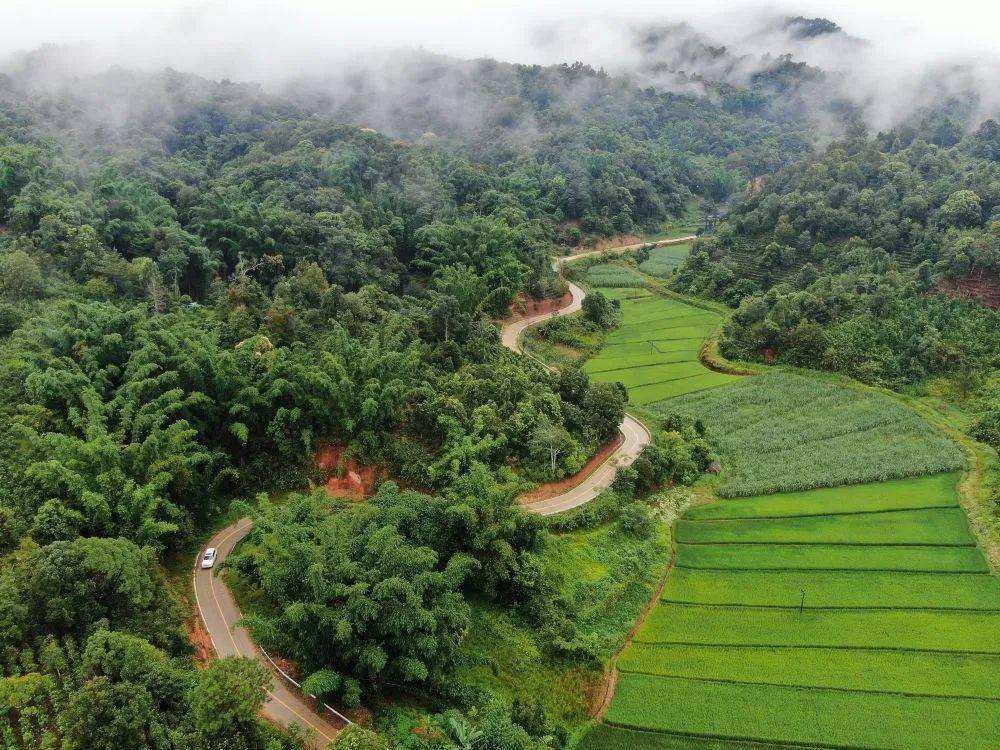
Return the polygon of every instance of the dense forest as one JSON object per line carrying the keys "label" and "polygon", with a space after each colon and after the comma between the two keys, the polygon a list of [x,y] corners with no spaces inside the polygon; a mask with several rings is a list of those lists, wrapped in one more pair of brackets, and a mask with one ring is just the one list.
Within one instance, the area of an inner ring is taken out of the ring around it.
{"label": "dense forest", "polygon": [[[226,658],[196,670],[179,574],[207,532],[237,511],[253,515],[254,529],[227,566],[258,598],[246,623],[257,640],[299,665],[307,691],[350,708],[402,695],[430,708],[441,731],[408,747],[494,750],[564,747],[567,731],[539,708],[501,704],[453,679],[476,606],[503,605],[532,625],[549,655],[593,667],[601,658],[543,556],[558,533],[610,521],[627,538],[648,539],[656,522],[640,497],[659,486],[693,484],[715,458],[702,423],[670,415],[657,422],[645,454],[587,509],[548,521],[523,511],[516,498],[538,484],[573,476],[616,435],[629,400],[622,384],[595,382],[575,366],[556,372],[500,346],[498,319],[567,290],[550,261],[580,243],[658,230],[697,206],[711,225],[671,283],[687,294],[718,299],[735,308],[720,340],[724,356],[824,368],[896,388],[943,376],[980,400],[982,416],[971,428],[983,441],[1000,441],[1000,313],[963,294],[977,279],[1000,284],[1000,126],[991,119],[972,131],[937,115],[872,137],[860,127],[857,110],[828,103],[841,119],[835,141],[819,151],[804,89],[823,81],[821,71],[778,56],[749,83],[698,76],[700,93],[679,93],[579,63],[543,67],[411,53],[381,72],[297,81],[276,94],[253,85],[205,79],[175,71],[74,74],[65,51],[49,47],[19,58],[0,78],[0,704],[4,748],[292,750],[304,741],[258,719],[269,675],[254,661]],[[366,503],[331,499],[320,489],[316,453],[328,444],[388,478]],[[618,324],[613,303],[596,293],[583,310],[591,334]],[[350,730],[342,747],[384,747],[363,730]],[[815,19],[791,19],[803,35],[832,33]]]}
{"label": "dense forest", "polygon": [[[615,433],[625,405],[624,390],[571,371],[557,375],[500,347],[496,323],[523,294],[539,298],[562,293],[548,258],[582,237],[630,232],[681,214],[692,200],[715,201],[806,143],[785,125],[732,115],[706,100],[647,91],[580,65],[545,69],[481,63],[461,68],[488,89],[490,71],[501,70],[520,109],[538,113],[539,138],[518,147],[519,119],[500,116],[474,139],[459,131],[408,142],[245,86],[201,80],[170,71],[153,75],[114,71],[62,87],[34,87],[32,73],[45,64],[50,49],[0,81],[3,104],[0,155],[0,373],[2,392],[0,523],[1,646],[9,653],[4,701],[32,722],[31,735],[59,737],[63,748],[216,747],[223,725],[240,728],[230,747],[278,747],[275,731],[254,721],[265,676],[248,663],[223,661],[207,671],[192,673],[180,602],[164,581],[159,563],[174,565],[231,500],[307,485],[317,447],[331,442],[414,490],[382,489],[369,506],[332,509],[309,495],[258,512],[278,540],[298,539],[327,573],[324,586],[304,592],[277,583],[313,580],[297,563],[285,570],[253,544],[234,567],[265,584],[276,608],[313,597],[318,620],[301,620],[296,607],[254,626],[260,638],[301,660],[313,691],[349,705],[390,683],[422,686],[463,708],[478,697],[450,694],[445,675],[468,623],[466,596],[509,602],[549,630],[553,649],[586,654],[534,557],[550,531],[514,503],[520,490],[574,473]],[[389,585],[408,569],[406,601],[392,630],[344,635],[335,661],[316,627],[347,591]],[[674,432],[649,456],[640,485],[696,475],[709,459],[696,434]],[[566,118],[554,91],[583,79],[606,106],[585,118]],[[18,653],[73,662],[72,682],[50,677],[59,668]],[[117,90],[125,111],[112,120],[97,106]],[[637,507],[629,528],[649,529]]]}
{"label": "dense forest", "polygon": [[1000,368],[1000,311],[984,306],[1000,283],[1000,126],[990,119],[965,137],[942,136],[936,123],[886,132],[870,138],[859,132],[771,176],[736,206],[712,235],[701,239],[675,282],[678,289],[721,298],[738,308],[725,330],[721,348],[726,355],[742,359],[764,359],[843,372],[866,382],[898,386],[937,376],[957,378],[969,389]]}

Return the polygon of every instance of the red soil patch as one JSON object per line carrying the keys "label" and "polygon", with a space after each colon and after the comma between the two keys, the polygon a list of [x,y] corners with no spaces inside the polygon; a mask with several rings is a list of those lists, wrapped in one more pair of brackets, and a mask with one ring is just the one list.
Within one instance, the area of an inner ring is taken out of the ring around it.
{"label": "red soil patch", "polygon": [[327,494],[332,497],[350,498],[359,500],[371,495],[378,484],[387,478],[387,472],[383,467],[360,465],[354,455],[345,457],[345,447],[340,445],[328,445],[321,448],[316,455],[316,463],[319,469],[327,474],[324,484]]}
{"label": "red soil patch", "polygon": [[965,298],[974,299],[986,306],[995,309],[1000,308],[1000,277],[983,269],[974,269],[968,275],[960,279],[944,279],[938,285],[939,290],[953,298]]}
{"label": "red soil patch", "polygon": [[520,497],[521,504],[527,505],[549,499],[580,484],[608,459],[613,452],[618,449],[624,441],[624,436],[619,433],[615,439],[605,444],[586,464],[581,471],[570,477],[554,482],[544,484]]}
{"label": "red soil patch", "polygon": [[302,678],[300,670],[296,663],[286,658],[277,656],[271,658],[277,664],[278,668],[295,680],[301,682]]}
{"label": "red soil patch", "polygon": [[214,649],[211,638],[205,628],[201,618],[198,614],[195,614],[185,622],[185,628],[188,634],[189,640],[193,647],[196,664],[200,668],[206,667],[214,656]]}
{"label": "red soil patch", "polygon": [[745,191],[748,196],[750,196],[761,192],[764,187],[764,176],[758,176],[748,181],[745,187]]}
{"label": "red soil patch", "polygon": [[510,316],[507,320],[515,319],[549,313],[569,305],[572,300],[572,294],[568,292],[561,297],[536,300],[520,294],[509,306]]}

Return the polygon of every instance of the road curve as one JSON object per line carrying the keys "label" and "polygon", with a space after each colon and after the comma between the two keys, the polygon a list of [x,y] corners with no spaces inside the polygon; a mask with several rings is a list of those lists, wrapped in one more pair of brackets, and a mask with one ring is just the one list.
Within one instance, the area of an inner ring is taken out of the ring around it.
{"label": "road curve", "polygon": [[[252,527],[251,518],[242,518],[215,534],[204,546],[218,549],[215,567],[205,570],[200,567],[201,553],[196,557],[192,581],[196,605],[217,656],[243,656],[259,660],[272,675],[263,712],[266,718],[282,726],[298,725],[311,739],[312,747],[322,750],[347,722],[326,709],[322,715],[316,711],[317,701],[286,682],[287,676],[279,677],[269,657],[256,646],[247,630],[236,625],[242,616],[230,589],[216,574],[237,543],[247,535]],[[637,420],[627,414],[619,427],[625,439],[614,453],[578,485],[554,497],[524,505],[526,509],[548,516],[589,502],[611,484],[619,467],[631,464],[651,439],[648,430]],[[580,310],[586,292],[569,281],[572,300],[570,304],[554,312],[508,322],[502,329],[503,345],[521,354],[520,336],[526,328],[555,316],[566,315]],[[664,245],[690,241],[693,236],[670,240],[589,251],[556,259],[552,266],[558,271],[564,262],[596,254],[625,252],[647,244]]]}
{"label": "road curve", "polygon": [[211,639],[214,650],[219,657],[242,656],[256,659],[264,665],[272,676],[263,712],[267,719],[286,727],[296,724],[310,737],[312,746],[319,749],[326,748],[346,722],[332,715],[322,717],[315,709],[315,701],[289,685],[275,673],[268,658],[254,643],[249,633],[243,628],[236,625],[242,615],[228,586],[216,576],[216,572],[237,543],[248,534],[252,526],[251,518],[243,518],[216,533],[205,546],[217,548],[217,560],[214,568],[205,570],[200,568],[201,554],[196,557],[193,578],[193,589],[199,614]]}
{"label": "road curve", "polygon": [[[626,413],[619,427],[623,437],[621,445],[596,469],[575,486],[560,494],[544,500],[524,504],[524,508],[543,515],[550,515],[580,506],[595,498],[613,482],[618,468],[627,466],[634,462],[651,440],[651,435],[642,423]],[[502,326],[502,344],[516,353],[524,353],[520,342],[524,329],[552,318],[570,314],[580,310],[586,293],[582,288],[571,282],[567,281],[572,298],[569,304],[553,312],[540,314],[508,322]],[[594,255],[622,253],[649,245],[659,246],[677,244],[694,240],[694,235],[649,243],[640,243],[584,252],[558,258],[553,261],[553,269],[558,272],[566,262]]]}

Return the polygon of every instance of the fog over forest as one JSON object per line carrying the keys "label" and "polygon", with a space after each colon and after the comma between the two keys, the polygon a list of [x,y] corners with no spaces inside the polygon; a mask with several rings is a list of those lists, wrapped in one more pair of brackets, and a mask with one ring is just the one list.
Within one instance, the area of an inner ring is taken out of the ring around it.
{"label": "fog over forest", "polygon": [[[712,82],[752,88],[762,74],[788,71],[796,77],[786,94],[821,129],[837,134],[844,107],[851,108],[875,130],[891,127],[951,97],[961,97],[963,126],[972,127],[1000,110],[1000,60],[987,28],[954,34],[944,18],[910,10],[895,17],[889,7],[879,13],[812,2],[764,6],[755,2],[690,4],[636,11],[601,2],[572,8],[564,4],[452,7],[447,2],[424,4],[419,12],[376,3],[366,11],[302,4],[279,8],[272,3],[175,3],[153,9],[112,7],[84,12],[73,5],[56,1],[38,4],[15,3],[6,32],[0,32],[0,69],[30,89],[70,86],[85,100],[89,95],[80,80],[116,67],[144,72],[168,68],[209,78],[261,84],[267,90],[347,118],[407,136],[423,124],[421,109],[432,109],[459,129],[475,127],[490,104],[469,87],[460,60],[482,59],[529,64],[582,63],[664,90],[704,95]],[[90,101],[98,118],[124,117],[135,104],[94,82]],[[564,91],[567,107],[586,101],[586,92]]]}

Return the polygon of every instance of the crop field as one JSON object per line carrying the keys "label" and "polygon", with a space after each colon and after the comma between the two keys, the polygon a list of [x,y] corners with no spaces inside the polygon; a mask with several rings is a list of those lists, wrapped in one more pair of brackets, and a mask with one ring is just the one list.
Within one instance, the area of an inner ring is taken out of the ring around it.
{"label": "crop field", "polygon": [[730,682],[622,672],[619,677],[615,699],[606,717],[608,723],[669,732],[681,725],[687,733],[781,743],[821,744],[825,746],[913,748],[995,748],[998,737],[998,702],[990,699],[901,695],[889,692],[869,692],[812,687],[807,689],[756,682]]}
{"label": "crop field", "polygon": [[627,267],[612,263],[600,263],[592,266],[587,270],[585,281],[588,285],[596,287],[621,288],[637,287],[644,286],[646,282],[642,277]]}
{"label": "crop field", "polygon": [[951,471],[964,465],[960,449],[902,404],[873,391],[864,391],[792,373],[775,372],[743,379],[726,389],[704,390],[656,402],[650,408],[664,414],[675,412],[699,417],[707,427],[709,437],[721,456],[724,474],[717,493],[725,497],[762,494],[876,481]]}
{"label": "crop field", "polygon": [[648,674],[748,682],[765,682],[778,685],[832,688],[895,692],[912,677],[918,678],[927,694],[1000,699],[1000,682],[990,678],[1000,670],[1000,654],[984,658],[957,653],[856,651],[833,648],[788,648],[764,647],[752,649],[728,646],[694,646],[668,644],[637,644],[619,662],[619,668],[625,671]]}
{"label": "crop field", "polygon": [[1000,579],[992,575],[973,538],[955,489],[964,460],[959,448],[905,406],[880,393],[781,370],[741,379],[703,369],[697,357],[700,343],[719,323],[717,314],[639,290],[608,289],[609,296],[622,301],[622,324],[584,368],[594,379],[620,381],[629,388],[630,401],[662,414],[681,413],[701,419],[723,465],[715,493],[728,499],[694,508],[675,524],[676,561],[657,604],[619,660],[616,693],[605,719],[581,741],[583,750],[714,748],[760,748],[784,745],[859,748],[992,748],[1000,746]]}
{"label": "crop field", "polygon": [[665,748],[751,746],[782,744],[885,748],[1000,747],[1000,578],[990,575],[957,502],[955,473],[886,482],[729,500],[691,510],[677,525],[678,555],[660,600],[618,662],[618,688],[604,723],[584,740],[582,748]]}
{"label": "crop field", "polygon": [[650,249],[650,258],[639,265],[640,270],[652,276],[667,277],[671,275],[689,254],[691,249],[691,243],[682,243],[684,244],[661,246]]}
{"label": "crop field", "polygon": [[766,544],[731,543],[726,545],[714,544],[685,544],[678,548],[677,567],[700,569],[774,570],[778,569],[909,570],[929,572],[988,572],[988,568],[982,555],[975,546],[895,545],[849,544],[804,544],[784,543],[779,547]]}
{"label": "crop field", "polygon": [[731,383],[738,378],[708,370],[698,361],[698,351],[702,341],[719,324],[719,314],[649,293],[638,295],[608,288],[603,290],[608,296],[621,302],[622,322],[620,327],[609,333],[599,354],[587,362],[584,369],[595,380],[622,383],[629,389],[630,403],[642,405]]}
{"label": "crop field", "polygon": [[1000,611],[882,609],[878,610],[859,608],[830,609],[787,607],[760,608],[661,602],[651,614],[635,643],[666,643],[752,647],[758,646],[816,648],[948,651],[966,653],[989,651],[995,655],[1000,651],[995,634],[1000,626]]}

